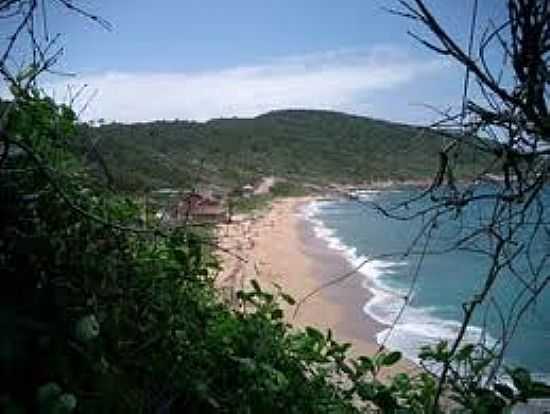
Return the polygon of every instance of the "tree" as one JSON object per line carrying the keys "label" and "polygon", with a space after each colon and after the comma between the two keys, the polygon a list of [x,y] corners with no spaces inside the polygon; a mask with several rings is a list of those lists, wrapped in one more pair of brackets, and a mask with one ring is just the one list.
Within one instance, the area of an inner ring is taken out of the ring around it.
{"label": "tree", "polygon": [[[513,267],[519,256],[532,260],[541,239],[549,240],[544,193],[549,171],[550,116],[548,107],[550,78],[550,3],[546,0],[508,0],[506,4],[507,18],[500,22],[490,21],[477,40],[475,35],[478,28],[478,1],[474,0],[468,44],[465,48],[448,32],[423,0],[399,0],[399,6],[390,12],[412,20],[428,31],[428,36],[422,37],[413,32],[409,34],[430,50],[461,65],[464,69],[464,87],[462,107],[457,112],[440,112],[442,120],[428,127],[448,137],[449,143],[441,150],[438,170],[430,187],[416,199],[406,201],[408,207],[425,198],[432,198],[433,204],[429,211],[403,214],[399,206],[385,213],[402,219],[422,215],[430,217],[421,232],[428,239],[441,219],[490,200],[494,207],[491,215],[482,220],[472,229],[465,229],[452,248],[470,248],[474,242],[482,240],[491,261],[481,289],[464,307],[464,319],[455,341],[438,355],[442,370],[437,373],[438,385],[432,410],[434,413],[445,387],[449,386],[456,391],[464,379],[453,368],[468,326],[479,307],[493,300],[490,295],[496,282],[506,271],[521,279],[523,288],[514,299],[518,306],[512,308],[504,323],[503,334],[478,385],[484,389],[493,384],[510,340],[522,318],[550,282],[550,274],[545,266],[548,252],[544,253],[537,266],[531,266],[529,274],[518,274]],[[479,171],[468,181],[458,184],[453,175],[453,159],[466,147],[473,147],[482,154]],[[491,191],[480,193],[476,189],[480,182],[489,183]]]}

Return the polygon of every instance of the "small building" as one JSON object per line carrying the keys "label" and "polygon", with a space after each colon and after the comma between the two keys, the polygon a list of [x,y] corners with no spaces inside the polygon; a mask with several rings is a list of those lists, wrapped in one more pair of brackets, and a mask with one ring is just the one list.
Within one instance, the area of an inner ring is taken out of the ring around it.
{"label": "small building", "polygon": [[226,222],[229,217],[228,211],[222,200],[218,200],[210,197],[205,196],[196,192],[191,192],[184,195],[177,203],[171,215],[173,220],[179,223],[183,222],[204,223],[217,223]]}

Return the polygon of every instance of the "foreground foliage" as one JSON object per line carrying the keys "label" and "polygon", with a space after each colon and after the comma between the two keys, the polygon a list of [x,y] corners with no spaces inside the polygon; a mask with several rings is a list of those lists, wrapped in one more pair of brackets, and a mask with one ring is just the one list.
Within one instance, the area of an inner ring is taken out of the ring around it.
{"label": "foreground foliage", "polygon": [[336,374],[348,348],[315,330],[293,331],[284,321],[276,296],[264,292],[256,285],[252,292],[239,294],[241,305],[247,304],[247,310],[236,310],[220,301],[213,286],[215,267],[203,254],[202,239],[185,229],[170,231],[143,227],[139,206],[132,201],[104,191],[84,172],[66,140],[74,133],[75,119],[71,110],[38,95],[15,90],[17,99],[5,107],[8,120],[3,148],[1,192],[2,198],[0,267],[5,280],[0,310],[2,329],[0,363],[2,383],[1,405],[12,412],[156,412],[164,409],[184,409],[193,412],[354,412],[351,397],[331,376]]}
{"label": "foreground foliage", "polygon": [[[251,292],[239,292],[237,308],[221,301],[213,285],[217,266],[204,251],[205,238],[185,228],[172,230],[145,226],[140,204],[104,190],[83,170],[70,141],[76,129],[74,112],[37,93],[14,88],[15,101],[3,106],[6,127],[2,131],[0,239],[0,270],[4,281],[0,305],[0,379],[0,407],[7,412],[69,413],[74,412],[233,412],[348,413],[379,408],[384,412],[426,412],[433,403],[435,379],[425,372],[412,376],[401,374],[384,384],[378,379],[381,368],[395,364],[402,357],[397,351],[353,360],[348,355],[350,344],[339,344],[331,335],[312,328],[296,331],[285,322],[279,301],[293,303],[293,299],[276,288],[265,291],[254,281]],[[475,412],[489,412],[526,398],[533,387],[528,374],[521,372],[515,390],[504,386],[490,391],[471,381],[466,389],[452,388],[459,403]],[[444,349],[425,352],[424,360],[437,362],[445,357]],[[459,355],[471,359],[471,350]]]}

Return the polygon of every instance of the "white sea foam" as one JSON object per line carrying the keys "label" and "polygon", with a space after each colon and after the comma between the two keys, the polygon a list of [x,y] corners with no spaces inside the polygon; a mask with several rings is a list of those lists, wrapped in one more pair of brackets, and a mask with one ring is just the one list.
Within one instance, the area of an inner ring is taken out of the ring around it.
{"label": "white sea foam", "polygon": [[329,248],[342,252],[350,249],[340,241],[341,240],[334,235],[335,231],[325,226],[325,224],[318,217],[321,211],[321,208],[328,206],[333,202],[330,201],[314,201],[314,202],[307,204],[302,211],[303,216],[311,223],[313,224],[313,229],[315,236],[327,242]]}
{"label": "white sea foam", "polygon": [[350,194],[355,197],[358,197],[365,201],[370,201],[375,196],[380,193],[380,190],[371,190],[361,189],[358,189],[351,191]]}
{"label": "white sea foam", "polygon": [[[333,207],[333,202],[327,201],[318,201],[309,204],[303,209],[302,214],[312,225],[314,234],[326,242],[328,247],[341,253],[348,261],[352,267],[365,276],[363,287],[369,290],[372,296],[364,306],[363,311],[374,320],[388,327],[376,334],[376,339],[379,344],[384,344],[387,348],[400,350],[406,357],[414,361],[418,361],[418,354],[422,346],[435,344],[442,340],[452,341],[456,336],[460,328],[460,322],[441,318],[436,315],[437,307],[419,307],[407,306],[402,310],[407,292],[403,287],[389,286],[387,276],[398,273],[400,269],[404,267],[407,263],[373,259],[360,255],[355,247],[349,246],[337,237],[334,230],[326,226],[319,217],[323,209],[327,209]],[[484,332],[480,327],[472,326],[467,329],[464,343],[477,343],[482,337],[490,347],[496,341],[488,335],[484,336]],[[362,191],[356,195],[364,199],[372,199],[379,191]],[[398,323],[394,324],[399,315]]]}

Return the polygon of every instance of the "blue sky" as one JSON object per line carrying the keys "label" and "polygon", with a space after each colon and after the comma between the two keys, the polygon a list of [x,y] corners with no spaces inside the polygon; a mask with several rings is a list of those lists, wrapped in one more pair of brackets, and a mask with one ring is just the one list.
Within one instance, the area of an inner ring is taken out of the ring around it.
{"label": "blue sky", "polygon": [[[424,123],[435,119],[435,115],[422,105],[427,104],[441,106],[456,105],[460,96],[462,72],[458,68],[424,49],[405,33],[415,26],[410,22],[387,13],[382,7],[397,4],[392,0],[223,0],[103,1],[81,0],[84,7],[110,21],[114,30],[109,31],[59,10],[49,13],[51,31],[63,33],[62,42],[66,52],[59,68],[78,74],[72,78],[48,78],[44,86],[58,97],[65,97],[68,83],[74,88],[86,83],[88,96],[95,96],[82,116],[85,120],[102,118],[126,122],[176,118],[202,120],[218,117],[253,116],[273,109],[296,108],[329,109],[404,122]],[[451,30],[463,39],[467,29],[472,0],[432,0],[433,8]],[[498,0],[483,0],[481,16],[499,19],[503,2]]]}

